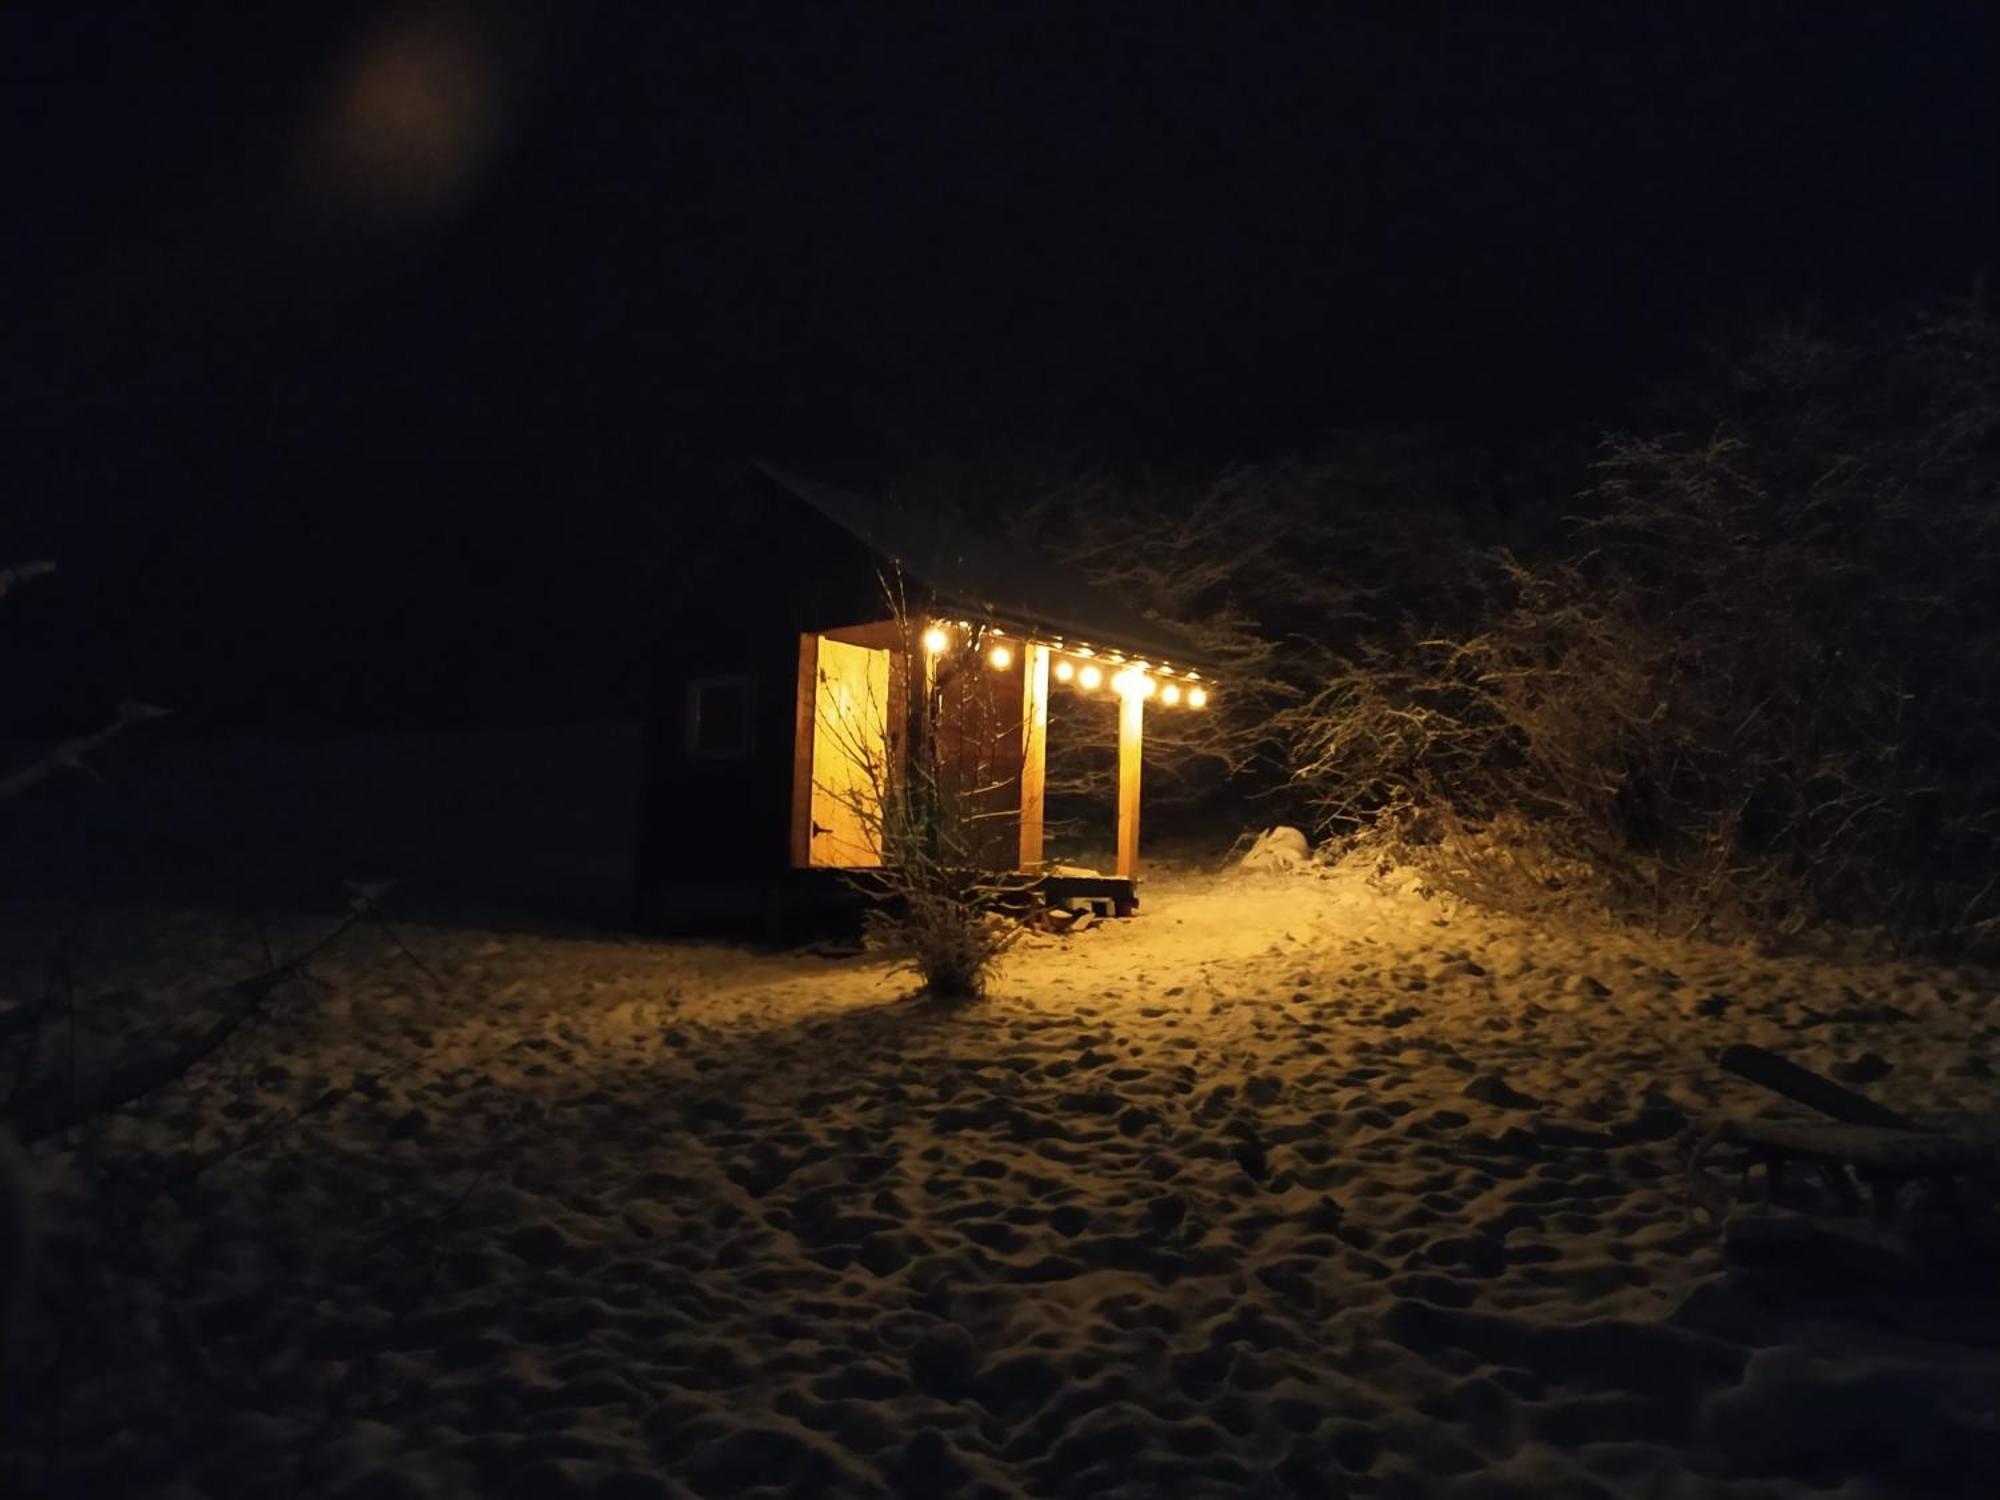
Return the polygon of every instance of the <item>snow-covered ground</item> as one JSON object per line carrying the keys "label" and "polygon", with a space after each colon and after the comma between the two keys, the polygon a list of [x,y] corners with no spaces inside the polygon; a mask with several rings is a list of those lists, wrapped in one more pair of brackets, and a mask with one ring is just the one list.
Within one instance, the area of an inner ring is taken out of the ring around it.
{"label": "snow-covered ground", "polygon": [[[1702,946],[1580,927],[1553,931],[1450,908],[1344,870],[1332,876],[1173,873],[1149,881],[1140,919],[1017,946],[989,1003],[951,1012],[920,1004],[874,960],[430,927],[398,928],[437,986],[379,928],[358,929],[212,1064],[66,1151],[39,1150],[57,1224],[41,1290],[79,1322],[35,1329],[25,1412],[4,1453],[10,1494],[707,1496],[726,1495],[1990,1496],[2000,1470],[2000,1302],[1943,1280],[1730,1272],[1715,1237],[1688,1226],[1680,1162],[1686,1134],[1728,1114],[1796,1112],[1714,1066],[1720,1047],[1747,1040],[1856,1079],[1892,1107],[1962,1129],[1996,1118],[1994,976],[1970,969]],[[101,923],[93,985],[153,1006],[257,965],[249,928],[212,915],[150,913]],[[81,1243],[86,1181],[252,1140],[177,1189],[118,1192],[145,1211]],[[281,950],[313,933],[302,919],[274,934]]]}

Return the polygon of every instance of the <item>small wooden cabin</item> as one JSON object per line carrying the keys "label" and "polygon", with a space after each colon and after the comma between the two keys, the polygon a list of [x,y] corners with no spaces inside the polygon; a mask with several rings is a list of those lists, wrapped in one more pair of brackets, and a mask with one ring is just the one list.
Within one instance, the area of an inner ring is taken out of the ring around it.
{"label": "small wooden cabin", "polygon": [[[952,693],[992,751],[979,765],[979,864],[1019,874],[1046,899],[1131,914],[1138,902],[1141,740],[1147,711],[1201,711],[1212,688],[1187,643],[1018,544],[972,532],[940,511],[894,506],[759,465],[723,494],[677,568],[651,659],[636,877],[636,925],[647,931],[785,936],[851,918],[859,902],[846,875],[881,863],[857,806],[871,758],[895,755],[913,680]],[[1117,860],[1113,872],[1055,869],[1044,859],[1044,782],[1051,693],[1115,694],[1118,704]],[[958,670],[949,683],[936,676],[947,657]]]}

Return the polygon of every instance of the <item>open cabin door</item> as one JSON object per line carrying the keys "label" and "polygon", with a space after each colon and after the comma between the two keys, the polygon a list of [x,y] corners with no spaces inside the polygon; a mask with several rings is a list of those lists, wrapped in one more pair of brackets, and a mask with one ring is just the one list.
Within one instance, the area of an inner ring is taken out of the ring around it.
{"label": "open cabin door", "polygon": [[811,643],[817,650],[812,682],[808,862],[811,867],[877,867],[882,863],[879,845],[879,779],[887,765],[890,706],[891,653],[886,649],[851,644],[822,635]]}

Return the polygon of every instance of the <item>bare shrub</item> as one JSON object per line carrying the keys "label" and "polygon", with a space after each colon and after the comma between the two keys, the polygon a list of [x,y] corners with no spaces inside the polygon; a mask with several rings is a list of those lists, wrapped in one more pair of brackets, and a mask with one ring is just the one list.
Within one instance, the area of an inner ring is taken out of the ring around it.
{"label": "bare shrub", "polygon": [[1001,909],[1021,899],[1023,879],[994,870],[996,840],[1013,832],[1019,785],[1008,773],[1004,744],[1019,735],[1019,723],[994,712],[986,695],[964,689],[978,683],[986,641],[978,628],[954,632],[945,652],[928,651],[923,642],[925,622],[912,617],[898,587],[889,589],[901,648],[893,653],[886,697],[818,713],[818,731],[831,737],[860,775],[846,785],[821,787],[847,810],[874,865],[849,876],[870,902],[863,918],[869,944],[921,979],[926,995],[949,1003],[983,998],[999,957],[1020,931],[1019,921]]}
{"label": "bare shrub", "polygon": [[919,733],[908,762],[880,778],[877,821],[883,865],[860,879],[873,901],[865,917],[871,942],[921,979],[926,994],[944,1002],[982,999],[1000,956],[1020,931],[1019,923],[999,909],[1020,884],[982,869],[984,818],[970,787],[956,781],[940,760],[937,728],[944,711],[935,689],[918,715]]}

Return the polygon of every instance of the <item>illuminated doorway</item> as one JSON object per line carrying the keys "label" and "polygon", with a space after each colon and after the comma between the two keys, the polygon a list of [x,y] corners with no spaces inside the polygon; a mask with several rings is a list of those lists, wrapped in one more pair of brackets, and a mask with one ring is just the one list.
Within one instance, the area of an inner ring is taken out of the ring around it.
{"label": "illuminated doorway", "polygon": [[809,865],[817,867],[856,868],[879,866],[880,786],[887,769],[891,652],[885,649],[852,644],[823,635],[818,637],[814,678],[809,841]]}

